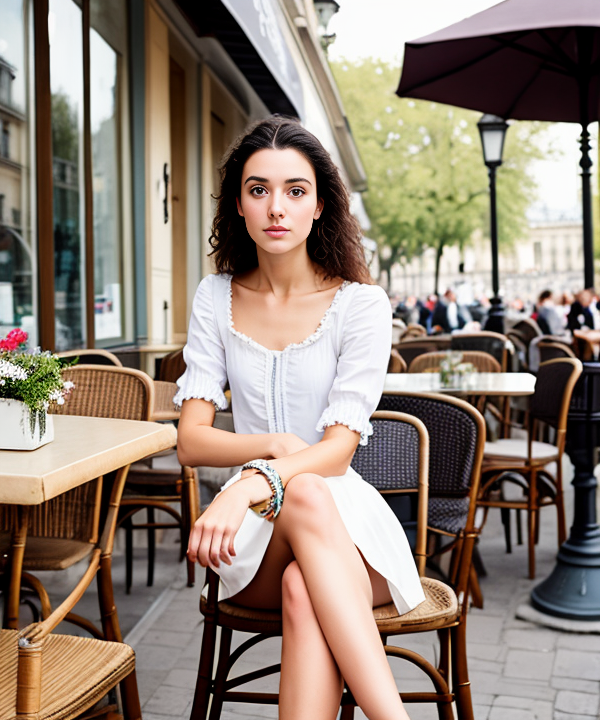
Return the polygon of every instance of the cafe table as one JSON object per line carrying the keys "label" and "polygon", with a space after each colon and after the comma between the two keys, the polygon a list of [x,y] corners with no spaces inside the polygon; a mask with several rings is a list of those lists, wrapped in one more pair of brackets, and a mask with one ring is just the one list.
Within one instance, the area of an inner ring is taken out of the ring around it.
{"label": "cafe table", "polygon": [[442,386],[439,372],[429,373],[399,373],[387,374],[383,392],[428,392],[445,393],[458,396],[525,396],[533,394],[536,380],[535,376],[529,373],[491,373],[479,372],[471,373],[462,383],[452,386]]}
{"label": "cafe table", "polygon": [[[118,470],[113,487],[129,465],[151,454],[173,447],[176,443],[176,429],[172,426],[151,422],[62,415],[54,415],[53,420],[55,437],[53,441],[33,451],[12,451],[0,450],[0,503],[17,506],[17,521],[13,530],[10,552],[9,575],[9,587],[18,591],[9,592],[5,601],[3,627],[18,628],[18,621],[22,566],[25,549],[29,512],[31,508],[96,478]],[[104,633],[105,639],[122,641],[112,589],[110,552],[100,563],[98,578],[108,609],[103,615]],[[112,540],[114,536],[119,497],[112,493],[109,517],[104,526],[104,532],[112,533],[108,543],[112,551]]]}

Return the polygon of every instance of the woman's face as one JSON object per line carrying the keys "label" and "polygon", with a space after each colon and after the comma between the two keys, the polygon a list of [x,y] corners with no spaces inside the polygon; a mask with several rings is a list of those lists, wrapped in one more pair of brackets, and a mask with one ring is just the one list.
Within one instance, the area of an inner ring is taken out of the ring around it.
{"label": "woman's face", "polygon": [[294,149],[264,149],[256,152],[247,160],[243,169],[240,194],[237,203],[239,214],[244,217],[248,233],[257,245],[257,249],[272,254],[284,254],[305,244],[314,220],[320,217],[323,205],[317,194],[316,179],[313,167],[303,155]]}

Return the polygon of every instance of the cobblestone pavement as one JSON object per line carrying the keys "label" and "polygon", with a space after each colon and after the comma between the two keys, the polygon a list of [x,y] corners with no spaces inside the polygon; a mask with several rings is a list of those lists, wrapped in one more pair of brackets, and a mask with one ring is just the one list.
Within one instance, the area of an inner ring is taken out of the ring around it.
{"label": "cobblestone pavement", "polygon": [[[480,552],[488,574],[480,580],[485,602],[484,610],[472,608],[468,617],[468,656],[476,720],[591,720],[599,717],[600,675],[600,635],[561,632],[515,618],[517,607],[526,601],[533,586],[549,573],[553,566],[556,549],[556,523],[553,508],[542,511],[542,529],[537,554],[538,580],[527,580],[526,546],[515,546],[511,555],[506,554],[499,512],[491,512],[480,543]],[[117,548],[114,567],[116,599],[126,640],[136,649],[139,685],[144,720],[177,720],[189,717],[195,682],[202,631],[202,618],[198,611],[202,573],[193,589],[186,586],[184,564],[176,563],[177,545],[169,537],[159,549],[155,586],[147,589],[144,584],[145,554],[143,547],[137,550],[133,592],[128,596],[124,595],[122,558]],[[240,671],[278,662],[281,643],[274,638],[240,662]],[[226,705],[222,715],[223,720],[233,720],[277,717],[276,708],[254,705]],[[401,689],[428,689],[428,683],[405,663],[396,662],[393,669]],[[406,645],[422,652],[431,660],[435,659],[435,638],[434,634],[403,639]],[[436,719],[438,714],[433,706],[412,705],[409,709],[412,720]],[[262,680],[254,686],[261,689],[276,689],[276,680]],[[88,600],[91,616],[95,601],[92,596]],[[366,717],[357,709],[355,718]]]}

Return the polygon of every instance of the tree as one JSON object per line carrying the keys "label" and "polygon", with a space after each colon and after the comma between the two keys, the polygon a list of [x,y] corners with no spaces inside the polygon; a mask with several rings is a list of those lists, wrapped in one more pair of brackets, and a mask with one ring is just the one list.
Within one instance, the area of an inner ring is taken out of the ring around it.
{"label": "tree", "polygon": [[[373,225],[373,233],[380,249],[380,266],[388,273],[394,263],[405,264],[428,248],[436,250],[435,292],[438,290],[439,265],[444,249],[451,245],[466,246],[476,228],[489,234],[489,204],[487,170],[484,166],[477,125],[480,114],[431,102],[402,99],[395,95],[400,73],[399,68],[371,59],[351,63],[344,60],[331,64],[367,174],[369,187],[364,197],[365,206]],[[497,185],[500,243],[508,244],[521,236],[526,225],[525,212],[535,195],[535,184],[527,172],[528,162],[542,156],[535,141],[544,128],[543,123],[518,123],[508,130],[503,164]]]}

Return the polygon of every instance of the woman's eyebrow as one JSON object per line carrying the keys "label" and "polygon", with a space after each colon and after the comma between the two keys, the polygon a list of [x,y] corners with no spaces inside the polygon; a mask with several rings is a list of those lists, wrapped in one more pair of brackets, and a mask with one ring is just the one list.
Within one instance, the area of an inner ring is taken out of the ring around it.
{"label": "woman's eyebrow", "polygon": [[285,181],[286,184],[291,184],[301,182],[305,182],[311,185],[313,184],[307,179],[302,177],[295,177],[297,178],[292,178]]}
{"label": "woman's eyebrow", "polygon": [[[300,182],[305,182],[312,186],[312,183],[308,179],[301,177],[294,178],[286,179],[285,184],[292,184]],[[244,181],[244,185],[251,181],[259,182],[263,183],[267,183],[269,182],[267,178],[256,176],[250,176]]]}
{"label": "woman's eyebrow", "polygon": [[250,176],[245,180],[244,185],[251,181],[266,183],[267,183],[269,179],[256,176]]}

